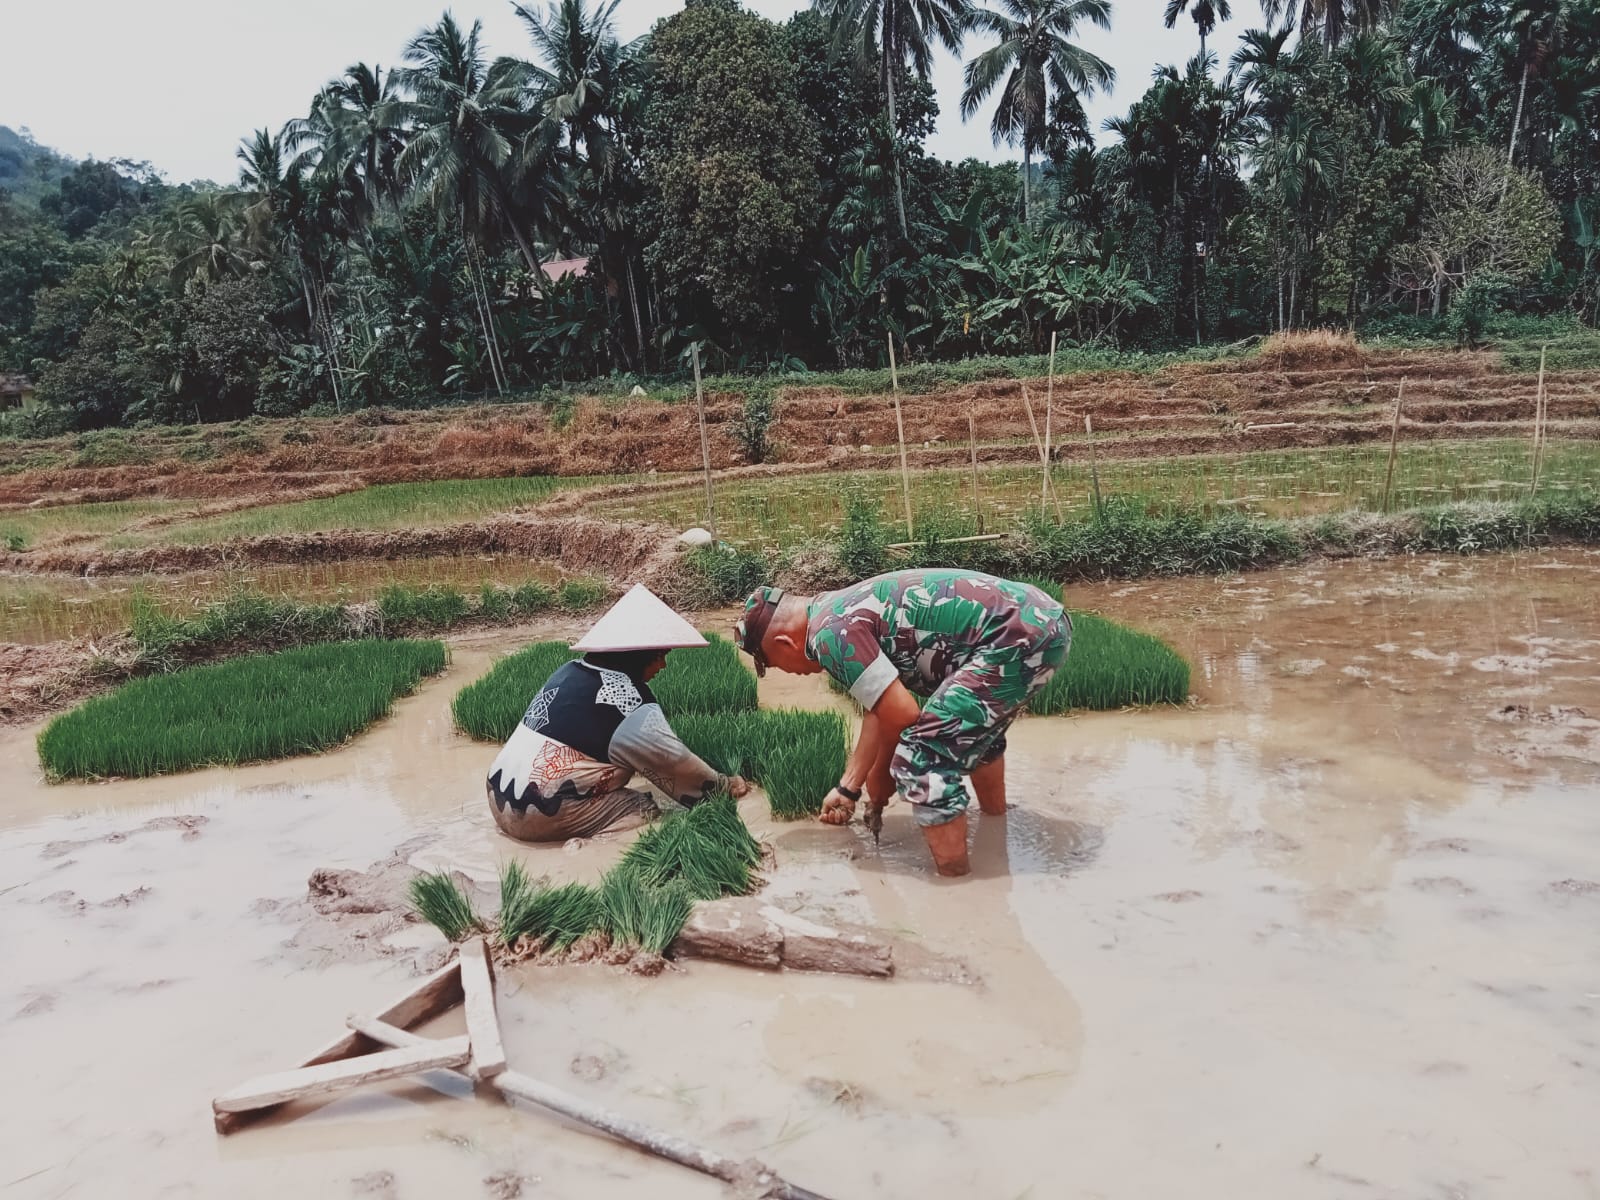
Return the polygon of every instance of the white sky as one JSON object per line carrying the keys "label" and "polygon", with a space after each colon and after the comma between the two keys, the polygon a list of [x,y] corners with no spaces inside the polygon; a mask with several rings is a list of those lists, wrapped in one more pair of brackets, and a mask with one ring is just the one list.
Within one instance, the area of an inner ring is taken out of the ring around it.
{"label": "white sky", "polygon": [[[406,40],[444,11],[441,0],[192,0],[0,0],[0,124],[30,128],[37,140],[72,157],[147,159],[174,182],[205,178],[230,183],[236,176],[235,150],[242,138],[258,127],[276,128],[303,112],[316,90],[354,61],[395,65]],[[1121,0],[1115,4],[1111,33],[1088,29],[1081,42],[1116,66],[1118,82],[1113,94],[1090,102],[1092,123],[1127,108],[1145,88],[1156,64],[1184,61],[1198,49],[1197,34],[1186,14],[1172,31],[1162,26],[1163,0]],[[1018,153],[992,147],[985,112],[964,123],[960,119],[961,64],[942,52],[933,71],[942,115],[928,149],[941,157],[1017,158]],[[473,0],[452,6],[464,24],[479,16],[490,55],[527,53],[527,40],[508,0]],[[631,39],[680,6],[679,0],[622,0],[617,15],[621,36]],[[1260,19],[1247,0],[1211,40],[1225,67],[1239,32]],[[804,5],[793,0],[746,0],[747,7],[780,21]]]}

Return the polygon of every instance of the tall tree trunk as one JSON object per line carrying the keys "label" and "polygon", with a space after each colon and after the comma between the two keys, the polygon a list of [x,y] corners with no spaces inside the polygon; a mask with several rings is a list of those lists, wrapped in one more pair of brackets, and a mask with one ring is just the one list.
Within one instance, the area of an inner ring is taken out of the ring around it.
{"label": "tall tree trunk", "polygon": [[632,255],[628,254],[625,258],[630,300],[639,356],[639,368],[642,373],[646,368],[646,350],[643,336],[638,295],[634,273]]}
{"label": "tall tree trunk", "polygon": [[885,59],[883,78],[887,103],[887,112],[890,128],[890,148],[895,186],[897,211],[902,238],[909,241],[908,225],[905,206],[898,144],[899,140],[893,72]]}
{"label": "tall tree trunk", "polygon": [[1031,173],[1031,145],[1029,139],[1024,138],[1023,202],[1025,226],[1031,229],[1031,199],[1030,195]]}
{"label": "tall tree trunk", "polygon": [[489,314],[486,309],[486,291],[481,295],[473,258],[471,239],[467,235],[463,216],[462,233],[466,268],[480,325],[485,349],[497,394],[503,396],[505,391],[499,368]]}
{"label": "tall tree trunk", "polygon": [[1508,149],[1507,166],[1512,165],[1523,111],[1529,71],[1529,64],[1525,62],[1522,70],[1517,105],[1515,111]]}

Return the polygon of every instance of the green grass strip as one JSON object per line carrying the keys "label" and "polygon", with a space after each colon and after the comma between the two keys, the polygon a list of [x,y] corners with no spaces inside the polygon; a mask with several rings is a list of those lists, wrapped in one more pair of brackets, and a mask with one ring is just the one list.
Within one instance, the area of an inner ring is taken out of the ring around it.
{"label": "green grass strip", "polygon": [[675,731],[692,751],[723,773],[740,773],[758,783],[766,791],[773,816],[791,820],[819,812],[823,798],[843,773],[847,749],[847,725],[840,713],[782,709],[727,713],[687,715],[673,722]]}
{"label": "green grass strip", "polygon": [[[1189,695],[1190,667],[1186,660],[1162,640],[1093,614],[1072,612],[1073,638],[1067,662],[1029,703],[1029,711],[1037,715],[1052,715],[1076,709],[1107,710],[1137,705],[1183,704]],[[1063,585],[1053,580],[1032,577],[1025,581],[1063,602]]]}
{"label": "green grass strip", "polygon": [[413,690],[421,679],[444,669],[447,651],[438,641],[356,641],[315,645],[138,679],[54,719],[38,737],[38,754],[51,779],[152,776],[212,765],[233,765],[323,751],[340,744],[387,714],[396,698]]}

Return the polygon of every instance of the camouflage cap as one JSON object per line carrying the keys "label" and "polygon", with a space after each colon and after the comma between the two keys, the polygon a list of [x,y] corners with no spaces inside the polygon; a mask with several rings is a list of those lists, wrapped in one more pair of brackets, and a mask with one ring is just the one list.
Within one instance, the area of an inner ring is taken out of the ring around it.
{"label": "camouflage cap", "polygon": [[767,664],[760,647],[769,625],[784,595],[783,589],[776,587],[764,587],[754,590],[746,600],[744,610],[734,627],[734,643],[752,656],[757,676],[764,676]]}

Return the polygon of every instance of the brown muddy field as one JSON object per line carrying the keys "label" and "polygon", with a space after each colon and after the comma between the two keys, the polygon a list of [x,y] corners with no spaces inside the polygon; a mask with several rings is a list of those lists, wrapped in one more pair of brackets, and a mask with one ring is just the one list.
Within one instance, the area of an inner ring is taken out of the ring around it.
{"label": "brown muddy field", "polygon": [[[596,966],[507,968],[500,1001],[513,1066],[730,1154],[760,1156],[793,1180],[835,1197],[1451,1196],[1593,1198],[1600,1085],[1600,553],[1566,551],[1492,558],[1349,561],[1252,575],[1073,588],[1071,602],[1163,633],[1194,661],[1197,701],[1187,709],[1024,720],[1012,734],[1012,814],[974,821],[975,874],[962,882],[934,878],[904,809],[890,808],[880,853],[862,831],[769,823],[755,798],[744,809],[783,863],[810,871],[816,890],[791,904],[851,908],[899,937],[963,962],[965,982],[767,974],[695,962],[650,980]],[[405,985],[413,960],[439,950],[428,930],[317,919],[303,901],[315,867],[365,867],[402,845],[413,862],[487,877],[512,854],[562,878],[596,873],[621,847],[594,841],[577,853],[519,847],[496,836],[479,789],[491,750],[450,730],[449,697],[518,639],[499,632],[457,642],[452,667],[351,746],[317,758],[134,783],[48,787],[39,780],[30,727],[0,730],[0,911],[7,968],[0,976],[0,1192],[15,1197],[716,1197],[721,1187],[527,1110],[469,1097],[447,1077],[376,1087],[217,1141],[207,1101],[245,1076],[287,1064]],[[763,699],[830,703],[810,682],[768,678]]]}
{"label": "brown muddy field", "polygon": [[[134,432],[126,436],[121,465],[75,465],[83,456],[72,439],[21,443],[0,451],[0,506],[160,497],[209,501],[216,512],[254,503],[327,495],[376,484],[521,475],[592,475],[682,471],[699,461],[697,414],[678,392],[642,400],[581,399],[569,423],[559,429],[536,403],[408,411],[367,410],[337,419],[261,421],[242,429]],[[1060,458],[1084,457],[1083,417],[1092,416],[1103,457],[1145,457],[1359,443],[1386,439],[1398,382],[1408,380],[1402,436],[1408,440],[1521,435],[1531,430],[1537,381],[1532,374],[1506,371],[1495,352],[1335,348],[1311,338],[1303,351],[1170,366],[1154,372],[1096,371],[1061,377],[1053,390]],[[984,463],[1035,461],[1022,380],[994,380],[904,396],[905,427],[914,466],[966,463],[969,413],[975,421]],[[895,418],[888,395],[856,395],[814,386],[782,386],[770,435],[784,464],[891,465]],[[1551,371],[1547,377],[1551,437],[1600,436],[1600,371]],[[731,468],[745,462],[732,429],[743,408],[739,394],[713,392],[707,398],[714,465]],[[1042,423],[1046,381],[1025,381]]]}

